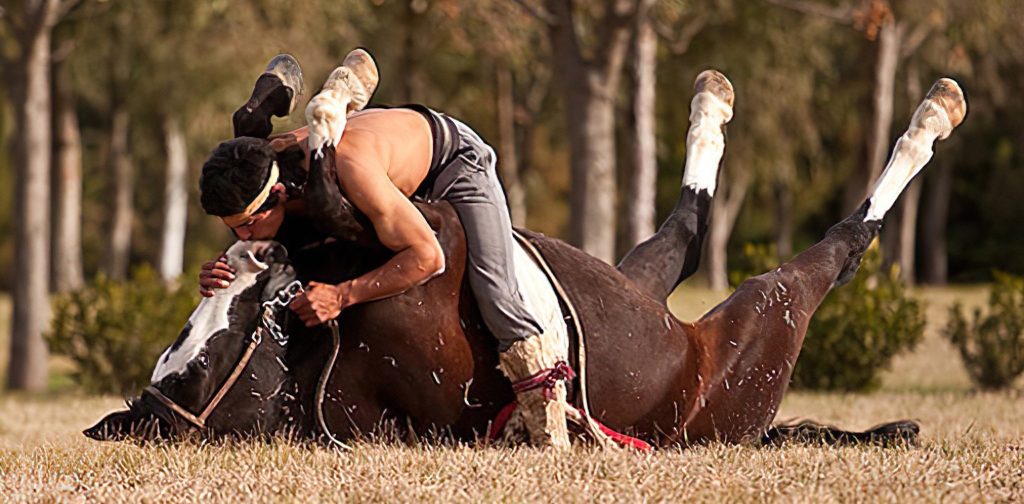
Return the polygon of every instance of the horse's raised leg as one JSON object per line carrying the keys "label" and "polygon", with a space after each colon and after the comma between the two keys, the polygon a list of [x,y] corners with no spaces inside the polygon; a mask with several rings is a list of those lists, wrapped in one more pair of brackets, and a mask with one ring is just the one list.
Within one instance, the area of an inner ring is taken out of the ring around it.
{"label": "horse's raised leg", "polygon": [[263,74],[256,81],[252,94],[245,104],[234,113],[232,119],[235,137],[247,136],[261,138],[268,138],[273,131],[272,116],[285,117],[292,113],[303,92],[303,77],[298,61],[290,54],[280,54],[271,60]]}
{"label": "horse's raised leg", "polygon": [[642,291],[660,302],[664,302],[673,289],[683,280],[693,274],[697,269],[702,242],[707,230],[710,207],[725,146],[724,125],[732,119],[734,94],[732,85],[725,76],[715,70],[707,70],[698,75],[695,84],[695,95],[691,103],[690,128],[687,137],[687,155],[681,195],[674,209],[655,235],[633,248],[619,263],[618,268],[624,275],[634,281]]}
{"label": "horse's raised leg", "polygon": [[967,108],[962,92],[954,81],[942,78],[932,88],[913,116],[909,129],[897,142],[890,160],[869,199],[852,215],[830,229],[824,239],[777,269],[747,280],[726,300],[702,318],[695,326],[696,340],[703,347],[698,372],[699,378],[698,397],[683,424],[680,440],[710,440],[741,441],[759,438],[775,416],[801,348],[810,318],[831,288],[852,278],[865,251],[880,229],[883,216],[909,182],[931,158],[934,141],[946,138],[963,119]]}

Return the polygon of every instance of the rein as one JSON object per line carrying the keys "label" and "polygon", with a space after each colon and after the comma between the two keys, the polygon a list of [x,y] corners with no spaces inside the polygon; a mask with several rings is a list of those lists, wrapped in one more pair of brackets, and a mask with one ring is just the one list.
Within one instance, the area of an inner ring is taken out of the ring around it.
{"label": "rein", "polygon": [[149,393],[172,411],[198,429],[205,429],[207,420],[227,394],[233,387],[250,361],[257,347],[262,343],[264,331],[268,332],[282,346],[287,343],[287,337],[274,319],[276,312],[275,308],[286,306],[299,294],[303,292],[302,283],[296,280],[277,292],[273,298],[263,303],[260,324],[250,338],[250,342],[236,364],[233,370],[198,416],[192,413],[164,394],[159,389],[153,385],[146,387],[145,392]]}
{"label": "rein", "polygon": [[340,333],[337,320],[333,319],[326,323],[331,332],[333,345],[331,354],[321,373],[316,392],[316,403],[315,408],[316,418],[320,428],[329,441],[339,447],[345,450],[352,450],[351,446],[343,442],[336,437],[327,425],[323,411],[327,382],[333,370],[340,348]]}

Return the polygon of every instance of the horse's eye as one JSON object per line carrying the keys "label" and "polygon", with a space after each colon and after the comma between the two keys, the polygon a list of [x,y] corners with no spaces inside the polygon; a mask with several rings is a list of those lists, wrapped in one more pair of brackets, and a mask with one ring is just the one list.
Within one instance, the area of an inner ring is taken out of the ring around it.
{"label": "horse's eye", "polygon": [[209,357],[207,352],[203,351],[198,355],[196,360],[199,366],[204,369],[207,369],[209,365]]}

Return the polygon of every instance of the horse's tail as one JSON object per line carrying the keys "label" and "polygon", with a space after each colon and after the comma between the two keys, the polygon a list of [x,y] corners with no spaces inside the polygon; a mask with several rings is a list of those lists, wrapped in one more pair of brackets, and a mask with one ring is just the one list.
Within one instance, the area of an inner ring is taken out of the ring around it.
{"label": "horse's tail", "polygon": [[903,420],[881,424],[861,432],[843,430],[835,427],[805,420],[793,423],[776,425],[767,430],[761,440],[763,446],[780,446],[788,442],[808,444],[821,444],[835,446],[868,445],[887,446],[917,446],[920,429],[919,423],[909,420]]}

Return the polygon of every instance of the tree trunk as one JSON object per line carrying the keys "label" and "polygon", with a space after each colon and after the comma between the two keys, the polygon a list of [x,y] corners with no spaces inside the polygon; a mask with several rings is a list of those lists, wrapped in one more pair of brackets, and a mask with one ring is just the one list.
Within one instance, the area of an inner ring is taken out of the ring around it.
{"label": "tree trunk", "polygon": [[863,195],[869,195],[874,183],[880,175],[886,161],[889,150],[893,109],[894,86],[899,57],[903,26],[890,19],[882,25],[878,37],[878,48],[873,95],[873,112],[871,125],[867,135],[868,169]]}
{"label": "tree trunk", "polygon": [[14,390],[41,391],[47,386],[47,349],[42,335],[48,328],[50,312],[47,296],[49,265],[49,215],[51,155],[51,117],[50,48],[52,24],[44,22],[19,40],[20,52],[18,60],[11,65],[8,86],[12,105],[15,109],[17,127],[13,136],[13,160],[16,167],[14,279],[12,294],[13,310],[7,387]]}
{"label": "tree trunk", "polygon": [[401,44],[399,86],[399,102],[410,103],[422,100],[418,79],[419,67],[419,49],[423,42],[420,28],[425,13],[429,6],[429,2],[421,2],[414,0],[406,0],[403,7],[401,29],[402,42]]}
{"label": "tree trunk", "polygon": [[111,221],[110,247],[106,260],[105,271],[108,277],[114,279],[126,279],[130,258],[130,251],[133,216],[133,174],[131,157],[128,149],[130,115],[123,104],[115,104],[112,115],[109,161],[111,165],[112,185],[112,194],[114,205]]}
{"label": "tree trunk", "polygon": [[520,163],[517,150],[515,112],[515,96],[512,72],[506,67],[500,66],[496,72],[497,118],[498,122],[499,142],[498,168],[501,175],[507,197],[513,225],[518,226],[525,226],[527,215],[525,191],[520,175]]}
{"label": "tree trunk", "polygon": [[570,241],[591,255],[610,263],[614,263],[616,218],[615,207],[615,169],[614,100],[609,96],[603,96],[590,92],[573,92],[567,85],[565,91],[576,96],[567,100],[571,104],[568,115],[571,150],[571,168],[572,180]]}
{"label": "tree trunk", "polygon": [[948,213],[953,178],[951,157],[944,157],[937,162],[929,178],[928,188],[928,195],[925,201],[922,218],[921,241],[923,250],[922,257],[921,282],[932,285],[946,285],[948,277],[947,237],[946,233]]}
{"label": "tree trunk", "polygon": [[634,69],[635,91],[633,95],[633,110],[635,122],[634,151],[634,172],[630,180],[628,198],[625,203],[626,213],[626,251],[654,234],[656,217],[655,212],[657,166],[657,157],[655,131],[656,74],[657,62],[657,36],[649,16],[645,15],[638,18],[638,29],[635,39],[635,53],[636,57]]}
{"label": "tree trunk", "polygon": [[66,292],[80,288],[83,284],[81,233],[82,203],[82,155],[81,136],[75,104],[75,99],[69,70],[66,61],[53,64],[55,136],[55,154],[52,186],[53,190],[52,207],[53,224],[51,250],[52,256],[50,286],[53,292]]}
{"label": "tree trunk", "polygon": [[791,186],[789,182],[780,180],[775,183],[774,190],[776,198],[776,252],[779,258],[783,260],[787,260],[793,256],[793,236],[794,232],[793,213],[793,195]]}
{"label": "tree trunk", "polygon": [[162,234],[159,261],[159,269],[162,279],[168,282],[172,281],[182,274],[183,269],[187,216],[188,192],[186,188],[188,173],[186,138],[180,122],[172,118],[164,120],[165,149],[167,157]]}
{"label": "tree trunk", "polygon": [[[561,72],[562,78],[558,80],[563,91],[571,158],[571,207],[570,242],[599,259],[614,264],[616,219],[615,202],[615,100],[632,29],[627,25],[605,27],[606,38],[599,43],[593,60],[585,60],[574,28],[575,22],[571,1],[563,0],[550,0],[547,8],[559,21],[548,26],[555,66]],[[614,2],[609,2],[608,8],[616,10],[615,14],[607,12],[605,22],[622,13]]]}
{"label": "tree trunk", "polygon": [[729,286],[728,279],[727,249],[729,240],[750,184],[750,174],[743,170],[730,179],[726,179],[724,172],[718,185],[716,196],[712,201],[712,208],[707,243],[707,267],[709,287],[713,290],[720,291],[727,290]]}
{"label": "tree trunk", "polygon": [[899,228],[899,239],[898,256],[900,267],[900,278],[909,285],[915,284],[915,243],[917,227],[917,218],[921,193],[922,179],[918,177],[910,183],[902,197]]}

